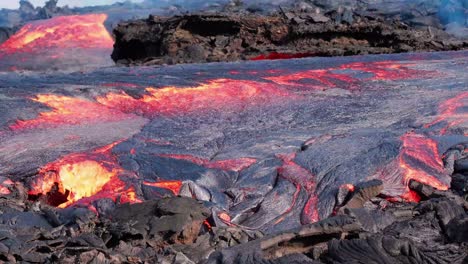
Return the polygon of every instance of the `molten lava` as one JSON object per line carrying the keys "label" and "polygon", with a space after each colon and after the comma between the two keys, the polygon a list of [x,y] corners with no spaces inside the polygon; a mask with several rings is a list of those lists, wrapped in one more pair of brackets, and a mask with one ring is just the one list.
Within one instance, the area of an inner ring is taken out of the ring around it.
{"label": "molten lava", "polygon": [[293,96],[289,92],[271,84],[244,80],[216,79],[195,87],[166,87],[158,89],[152,88],[146,88],[147,94],[140,99],[136,99],[122,92],[121,94],[110,93],[106,96],[97,98],[97,101],[112,108],[117,108],[127,113],[136,113],[151,117],[158,115],[166,115],[205,111],[207,110],[228,109],[238,110],[248,105],[263,104],[270,102],[275,99],[285,98]]}
{"label": "molten lava", "polygon": [[41,103],[51,108],[51,111],[40,113],[36,119],[28,120],[19,120],[14,124],[9,127],[14,131],[36,128],[55,127],[61,125],[77,125],[87,123],[109,122],[132,118],[134,116],[132,115],[125,114],[117,110],[113,110],[98,103],[78,98],[56,95],[39,95],[31,100]]}
{"label": "molten lava", "polygon": [[11,192],[9,188],[10,187],[14,184],[11,180],[7,179],[4,179],[0,184],[0,195],[7,195],[11,194]]}
{"label": "molten lava", "polygon": [[[437,143],[433,140],[422,135],[412,133],[408,133],[400,137],[403,143],[403,147],[398,158],[399,164],[403,174],[403,180],[406,187],[410,180],[415,180],[438,189],[441,190],[448,190],[448,185],[442,182],[433,175],[445,175],[446,173],[444,169],[443,163],[437,147]],[[402,196],[403,198],[415,201],[417,201],[417,197],[407,189],[408,192]]]}
{"label": "molten lava", "polygon": [[[300,187],[304,188],[309,196],[308,200],[306,203],[301,216],[301,223],[306,224],[313,223],[319,221],[319,216],[317,208],[318,199],[315,193],[316,187],[315,176],[310,172],[296,163],[294,161],[295,153],[285,155],[277,155],[283,162],[283,164],[278,170],[279,175],[295,184],[298,189],[293,200],[295,204],[297,197],[298,192],[299,194]],[[294,204],[290,209],[292,211]]]}
{"label": "molten lava", "polygon": [[373,76],[367,79],[374,80],[396,80],[407,79],[429,74],[429,72],[425,71],[412,69],[408,68],[409,64],[402,64],[390,61],[381,61],[369,63],[357,62],[343,65],[338,69],[359,71],[367,73],[371,73]]}
{"label": "molten lava", "polygon": [[118,142],[106,146],[98,149],[91,153],[77,153],[68,155],[54,162],[45,165],[39,172],[39,177],[32,185],[30,195],[48,194],[53,190],[54,186],[58,186],[58,193],[67,194],[67,202],[59,204],[59,207],[63,208],[75,203],[80,202],[88,204],[95,200],[105,198],[110,198],[114,200],[119,196],[122,202],[139,202],[133,187],[126,187],[126,185],[118,176],[124,171],[116,162],[110,151]]}
{"label": "molten lava", "polygon": [[47,70],[51,69],[56,70],[75,70],[85,68],[112,65],[109,55],[112,51],[113,43],[113,39],[104,26],[104,22],[108,16],[104,14],[88,14],[82,15],[57,17],[46,20],[36,21],[27,24],[0,46],[0,70]]}
{"label": "molten lava", "polygon": [[216,169],[220,169],[228,171],[240,171],[245,169],[249,167],[256,162],[256,159],[250,158],[244,158],[224,160],[212,161],[189,155],[171,154],[162,154],[157,156],[172,158],[177,159],[186,160],[201,166],[208,168]]}
{"label": "molten lava", "polygon": [[[311,70],[298,72],[285,75],[281,75],[270,77],[264,77],[266,79],[282,85],[300,86],[307,87],[314,89],[322,89],[338,87],[352,90],[357,88],[357,85],[360,79],[353,76],[349,73],[338,72],[341,71],[352,71],[368,73],[372,74],[372,77],[367,78],[367,80],[393,80],[408,79],[414,77],[428,74],[430,72],[411,69],[404,65],[388,61],[382,61],[384,62],[360,63],[355,63],[345,64],[335,68]],[[301,80],[313,80],[319,84],[316,84],[297,82]]]}
{"label": "molten lava", "polygon": [[448,124],[439,132],[442,134],[446,134],[449,129],[458,126],[462,124],[466,124],[468,128],[468,92],[465,92],[458,95],[457,96],[446,101],[439,106],[439,113],[438,117],[434,121],[430,123],[425,126],[427,128],[444,121]]}
{"label": "molten lava", "polygon": [[182,186],[182,181],[166,181],[152,182],[144,181],[143,184],[149,186],[165,189],[170,190],[174,195],[178,195]]}
{"label": "molten lava", "polygon": [[7,53],[21,53],[30,52],[39,53],[43,50],[51,48],[59,48],[63,49],[74,48],[88,49],[97,48],[111,49],[113,46],[113,40],[111,36],[104,27],[104,23],[107,18],[106,14],[87,14],[89,15],[69,16],[57,17],[47,20],[33,22],[24,26],[19,31],[0,46],[0,54]]}

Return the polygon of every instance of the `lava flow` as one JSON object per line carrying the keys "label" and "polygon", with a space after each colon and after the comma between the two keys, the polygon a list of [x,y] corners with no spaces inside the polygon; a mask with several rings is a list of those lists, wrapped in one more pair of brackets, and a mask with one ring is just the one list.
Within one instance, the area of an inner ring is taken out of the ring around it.
{"label": "lava flow", "polygon": [[[428,128],[437,124],[444,121],[446,122],[446,125],[441,129],[440,134],[446,134],[450,129],[462,124],[468,124],[468,92],[465,92],[458,95],[457,96],[446,101],[439,106],[439,114],[436,120],[435,120],[424,127]],[[468,132],[465,132],[465,135],[468,135]]]}
{"label": "lava flow", "polygon": [[218,169],[229,171],[239,171],[243,170],[247,168],[256,162],[256,159],[250,158],[243,158],[235,159],[221,160],[213,161],[189,155],[171,154],[161,154],[160,157],[166,157],[176,159],[186,160],[198,165],[203,166],[207,168]]}
{"label": "lava flow", "polygon": [[[62,208],[66,207],[79,201],[84,198],[89,198],[88,201],[84,201],[87,205],[91,201],[105,198],[109,198],[115,200],[118,196],[125,201],[132,202],[138,202],[133,187],[128,187],[118,176],[124,171],[116,162],[110,151],[118,142],[112,144],[98,149],[90,153],[76,153],[68,155],[54,162],[48,164],[41,168],[39,172],[39,176],[33,183],[29,195],[49,194],[49,202]],[[54,196],[53,192],[67,196],[65,200],[55,201],[50,201]]]}
{"label": "lava flow", "polygon": [[[277,155],[283,162],[283,164],[278,170],[279,175],[284,178],[292,182],[298,188],[302,187],[307,193],[309,197],[305,205],[301,215],[301,224],[308,224],[313,223],[319,221],[319,214],[317,208],[318,199],[315,193],[316,187],[315,176],[310,172],[296,163],[294,163],[295,153],[285,155]],[[291,211],[295,204],[295,198],[293,204],[290,209]]]}
{"label": "lava flow", "polygon": [[[101,65],[108,64],[108,55],[111,51],[113,46],[113,39],[104,26],[104,22],[108,16],[104,14],[89,14],[87,15],[67,16],[57,17],[46,20],[32,22],[22,27],[19,31],[0,46],[0,56],[2,66],[21,67],[32,69],[44,67],[49,63],[54,62],[68,64],[81,62]],[[18,65],[18,61],[22,61],[22,65]]]}
{"label": "lava flow", "polygon": [[136,99],[122,92],[121,94],[110,93],[103,97],[96,98],[98,102],[112,108],[117,108],[124,112],[141,114],[148,117],[153,117],[156,115],[165,115],[186,113],[220,109],[236,111],[242,110],[245,106],[268,103],[275,100],[294,97],[289,92],[269,83],[258,82],[243,80],[221,79],[217,79],[198,86],[184,88],[180,87],[146,88],[147,93],[141,99]]}
{"label": "lava flow", "polygon": [[125,114],[117,110],[111,109],[98,103],[83,99],[58,95],[46,94],[44,95],[39,95],[32,99],[32,101],[43,104],[51,108],[51,110],[47,112],[41,112],[35,119],[27,120],[19,120],[14,124],[9,127],[15,131],[37,128],[54,127],[62,125],[74,125],[117,121],[135,117],[133,115]]}
{"label": "lava flow", "polygon": [[8,53],[31,52],[39,52],[44,49],[51,48],[81,48],[85,49],[94,48],[112,48],[113,44],[113,39],[104,27],[103,22],[107,19],[107,15],[103,14],[89,14],[87,15],[58,17],[47,20],[33,22],[24,26],[19,31],[0,46],[0,51]]}
{"label": "lava flow", "polygon": [[[383,62],[360,63],[353,63],[345,64],[335,68],[321,69],[296,72],[291,74],[269,77],[264,78],[281,85],[300,86],[308,87],[314,89],[322,89],[339,87],[353,90],[359,87],[358,86],[360,79],[351,75],[351,72],[345,73],[341,71],[349,71],[367,73],[372,74],[373,75],[366,80],[396,80],[407,79],[428,74],[430,72],[411,69],[399,63],[388,61],[381,61]],[[318,84],[305,83],[297,82],[301,80],[315,80]]]}

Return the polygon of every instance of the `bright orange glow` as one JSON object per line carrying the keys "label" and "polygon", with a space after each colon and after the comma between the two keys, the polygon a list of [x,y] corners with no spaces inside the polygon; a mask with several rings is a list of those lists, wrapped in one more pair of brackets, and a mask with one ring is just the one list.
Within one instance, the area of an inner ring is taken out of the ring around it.
{"label": "bright orange glow", "polygon": [[[405,194],[401,195],[401,198],[408,201],[417,203],[420,202],[421,198],[416,192],[412,190],[408,190]],[[396,202],[398,202],[397,200]]]}
{"label": "bright orange glow", "polygon": [[45,94],[43,95],[38,95],[31,100],[41,103],[51,108],[50,111],[40,113],[36,119],[28,120],[19,120],[14,124],[9,127],[13,130],[21,130],[34,128],[53,127],[60,125],[74,125],[86,123],[96,123],[116,121],[132,118],[134,116],[132,115],[125,114],[117,110],[114,110],[95,102],[84,99],[77,98],[58,95]]}
{"label": "bright orange glow", "polygon": [[[285,85],[303,86],[314,89],[321,89],[337,87],[339,84],[339,82],[350,84],[354,83],[358,80],[348,75],[344,74],[333,73],[332,70],[334,69],[321,69],[319,70],[313,70],[303,71],[286,75],[282,75],[271,77],[265,77],[263,78],[275,82],[276,84]],[[306,84],[298,83],[299,80],[306,80],[304,79],[314,80],[318,82],[318,84]]]}
{"label": "bright orange glow", "polygon": [[7,187],[1,186],[0,187],[0,194],[3,195],[7,195],[11,193],[11,192]]}
{"label": "bright orange glow", "polygon": [[182,181],[169,181],[151,182],[146,181],[142,184],[149,186],[166,189],[171,191],[174,195],[178,195],[182,186]]}
{"label": "bright orange glow", "polygon": [[[415,180],[438,189],[441,190],[447,190],[448,186],[437,179],[434,175],[444,175],[445,173],[442,160],[437,147],[437,142],[422,135],[412,133],[408,133],[401,137],[403,144],[403,148],[399,156],[399,165],[403,173],[403,179],[406,186],[410,180]],[[405,194],[402,198],[414,198],[414,195]]]}
{"label": "bright orange glow", "polygon": [[271,84],[244,80],[216,79],[195,87],[166,87],[158,89],[154,88],[146,88],[147,94],[140,99],[136,99],[122,92],[119,94],[111,93],[103,97],[98,97],[97,101],[104,105],[127,112],[141,114],[147,116],[184,113],[223,109],[228,110],[234,106],[234,110],[241,109],[246,106],[261,103],[265,104],[273,100],[293,96],[290,93]]}
{"label": "bright orange glow", "polygon": [[64,207],[84,197],[89,197],[99,192],[106,183],[116,176],[116,171],[109,171],[96,161],[85,161],[72,164],[64,164],[59,169],[58,176],[61,182],[61,186],[66,190],[71,190],[70,194],[68,197],[68,203],[63,204],[59,207]]}
{"label": "bright orange glow", "polygon": [[355,190],[355,186],[352,184],[345,184],[341,186],[341,188],[345,188],[349,190],[350,192],[354,192]]}
{"label": "bright orange glow", "polygon": [[[349,70],[358,71],[372,74],[372,77],[367,78],[367,80],[396,80],[405,79],[428,74],[428,71],[415,70],[408,68],[409,65],[403,65],[396,62],[386,61],[381,62],[357,63],[344,64],[336,68],[321,69],[304,71],[283,75],[279,75],[272,77],[263,77],[266,79],[282,85],[289,85],[306,87],[310,89],[316,89],[320,90],[337,87],[351,90],[359,88],[356,84],[360,81],[358,78],[353,77],[348,73],[339,72],[337,71]],[[301,80],[313,80],[317,82],[317,84],[306,84],[297,82]]]}
{"label": "bright orange glow", "polygon": [[172,154],[161,154],[160,157],[166,157],[176,159],[186,160],[201,166],[208,168],[216,169],[220,169],[228,171],[240,171],[244,169],[249,167],[256,162],[256,159],[250,158],[244,158],[225,160],[212,161],[204,159],[190,155]]}
{"label": "bright orange glow", "polygon": [[140,202],[133,187],[128,187],[118,176],[124,171],[116,162],[110,153],[111,148],[120,142],[120,141],[98,149],[91,153],[77,153],[68,155],[54,162],[45,165],[39,172],[40,177],[32,184],[29,194],[35,195],[42,194],[48,194],[54,185],[58,183],[59,191],[64,194],[69,190],[68,201],[59,205],[59,207],[63,208],[78,202],[88,204],[97,199],[108,198],[115,200],[119,197],[121,202]]}
{"label": "bright orange glow", "polygon": [[447,122],[447,126],[443,128],[440,132],[442,134],[446,134],[447,130],[452,127],[456,127],[462,124],[468,124],[468,111],[466,110],[468,106],[468,92],[464,92],[446,101],[439,106],[439,113],[437,119],[427,125],[424,127],[428,128],[440,122],[445,121]]}
{"label": "bright orange glow", "polygon": [[223,222],[227,223],[230,223],[231,222],[231,218],[226,212],[222,212],[218,214],[219,220],[220,218]]}
{"label": "bright orange glow", "polygon": [[33,22],[23,27],[19,31],[0,46],[0,54],[7,53],[28,53],[32,52],[39,53],[43,50],[49,48],[80,48],[84,49],[95,48],[102,48],[111,49],[113,45],[113,40],[111,36],[104,27],[104,22],[108,16],[104,14],[90,14],[86,15],[57,17],[46,20]]}

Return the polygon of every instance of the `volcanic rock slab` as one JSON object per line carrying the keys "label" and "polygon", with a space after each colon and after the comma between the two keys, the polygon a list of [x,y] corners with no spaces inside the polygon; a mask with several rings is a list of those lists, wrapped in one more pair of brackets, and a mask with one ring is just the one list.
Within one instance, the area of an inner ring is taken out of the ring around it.
{"label": "volcanic rock slab", "polygon": [[34,74],[2,73],[1,90],[0,175],[26,184],[30,198],[61,207],[85,206],[105,215],[116,203],[137,202],[178,194],[210,202],[217,224],[271,233],[314,222],[329,216],[343,203],[335,198],[345,190],[368,197],[360,182],[376,179],[383,181],[382,195],[389,199],[419,201],[418,195],[407,187],[410,180],[415,180],[441,190],[449,188],[455,163],[459,172],[462,162],[453,162],[466,157],[467,129],[467,52],[450,52],[332,58],[320,58],[267,62],[191,65],[164,67],[111,68],[71,74]]}
{"label": "volcanic rock slab", "polygon": [[394,19],[384,20],[384,16],[375,15],[371,12],[363,14],[343,11],[342,7],[336,7],[336,11],[323,14],[311,10],[305,11],[287,9],[277,14],[267,15],[236,13],[197,14],[169,17],[150,16],[148,19],[138,20],[122,23],[113,30],[116,40],[112,57],[115,62],[125,64],[141,64],[145,65],[228,61],[291,58],[297,58],[313,56],[341,56],[346,55],[398,53],[402,52],[458,50],[468,47],[468,41],[458,40],[438,28],[416,28]]}

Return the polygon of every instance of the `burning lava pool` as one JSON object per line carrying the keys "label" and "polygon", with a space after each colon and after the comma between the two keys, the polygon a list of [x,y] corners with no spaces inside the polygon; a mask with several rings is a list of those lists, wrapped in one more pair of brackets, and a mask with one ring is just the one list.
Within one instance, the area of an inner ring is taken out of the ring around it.
{"label": "burning lava pool", "polygon": [[[453,149],[466,154],[468,130],[466,81],[468,69],[467,52],[420,54],[416,60],[413,55],[369,56],[341,58],[310,58],[301,60],[248,62],[240,64],[192,65],[152,68],[110,68],[81,73],[19,76],[13,73],[1,75],[5,78],[0,84],[0,112],[2,118],[0,136],[0,175],[28,185],[30,197],[62,208],[84,206],[100,213],[104,212],[103,199],[115,204],[129,202],[133,203],[174,195],[188,196],[211,202],[223,222],[269,233],[317,221],[332,214],[338,205],[336,199],[341,185],[351,191],[361,182],[377,178],[383,182],[385,197],[417,201],[418,197],[407,188],[411,179],[441,190],[449,189],[453,163],[446,161]],[[41,38],[44,34],[57,34],[57,39],[52,44],[59,47],[69,32],[92,29],[93,33],[77,40],[78,46],[108,49],[110,45],[101,25],[105,17],[100,15],[90,15],[86,24],[76,25],[73,17],[57,18],[56,22],[70,24],[59,31],[45,22],[27,26],[1,48],[14,55],[18,47],[33,53],[42,45]],[[3,184],[1,195],[9,195]]]}
{"label": "burning lava pool", "polygon": [[89,15],[69,16],[56,17],[51,19],[31,22],[21,28],[18,32],[5,42],[0,45],[0,71],[17,70],[44,70],[48,69],[69,70],[76,70],[82,67],[95,67],[112,65],[109,55],[111,53],[113,45],[113,39],[104,26],[107,15],[103,14],[87,14]]}

